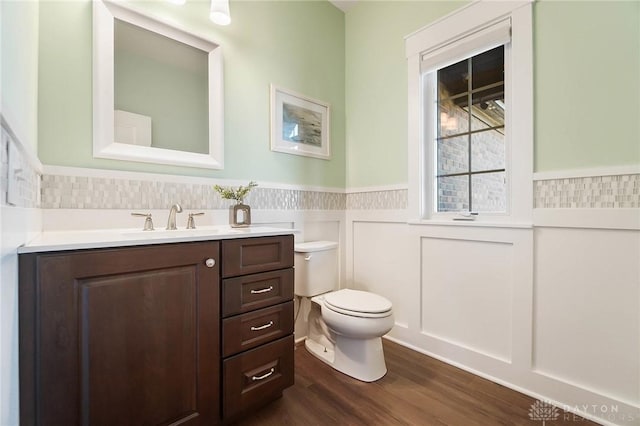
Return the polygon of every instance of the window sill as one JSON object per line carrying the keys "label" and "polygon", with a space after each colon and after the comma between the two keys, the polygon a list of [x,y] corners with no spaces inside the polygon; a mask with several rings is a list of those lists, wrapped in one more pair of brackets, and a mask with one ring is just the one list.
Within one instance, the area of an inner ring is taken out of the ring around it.
{"label": "window sill", "polygon": [[509,222],[487,221],[480,221],[476,220],[472,221],[467,221],[448,219],[449,220],[441,219],[420,219],[416,220],[408,220],[407,224],[411,225],[432,226],[444,226],[467,227],[501,228],[533,229],[533,223]]}

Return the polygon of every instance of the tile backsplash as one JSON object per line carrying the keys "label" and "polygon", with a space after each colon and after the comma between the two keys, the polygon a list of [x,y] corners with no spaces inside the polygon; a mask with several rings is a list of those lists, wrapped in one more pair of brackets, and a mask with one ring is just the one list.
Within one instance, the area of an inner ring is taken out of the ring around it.
{"label": "tile backsplash", "polygon": [[[190,210],[203,209],[226,209],[232,202],[221,199],[210,184],[82,176],[76,176],[45,174],[41,175],[24,160],[20,165],[25,171],[12,183],[20,186],[17,206],[23,207],[40,207],[48,209],[164,209],[176,202],[181,203],[183,207]],[[558,208],[640,208],[640,174],[538,180],[534,182],[534,207],[539,209]],[[407,208],[407,189],[399,189],[350,193],[329,192],[257,187],[244,200],[255,209],[276,210],[401,210]],[[0,183],[2,187],[3,204],[7,204],[8,176],[8,147],[10,136],[3,131],[2,140],[2,171]]]}
{"label": "tile backsplash", "polygon": [[20,147],[19,143],[14,138],[9,130],[2,126],[0,140],[0,186],[2,198],[0,204],[26,208],[36,208],[40,207],[40,188],[41,176],[39,172],[29,160],[27,156]]}
{"label": "tile backsplash", "polygon": [[405,189],[401,189],[399,190],[391,190],[367,192],[349,193],[346,197],[346,206],[348,210],[383,210],[406,209],[408,204],[407,197],[409,192]]}
{"label": "tile backsplash", "polygon": [[603,176],[542,180],[534,182],[534,208],[640,208],[640,174],[627,175]]}
{"label": "tile backsplash", "polygon": [[[222,199],[213,189],[213,185],[205,184],[162,182],[145,180],[49,175],[44,175],[42,182],[42,207],[51,209],[60,208],[99,209],[164,209],[177,202],[184,208],[191,210],[202,209],[222,209],[232,205],[232,201]],[[263,188],[257,187],[245,198],[245,202],[255,209],[276,210],[345,210],[345,195],[340,193],[282,189]]]}

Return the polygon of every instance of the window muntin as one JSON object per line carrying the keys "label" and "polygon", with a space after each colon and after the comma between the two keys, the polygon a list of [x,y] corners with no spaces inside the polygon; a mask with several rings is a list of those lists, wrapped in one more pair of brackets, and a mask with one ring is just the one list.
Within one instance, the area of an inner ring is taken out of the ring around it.
{"label": "window muntin", "polygon": [[428,225],[446,224],[464,228],[477,226],[465,221],[451,221],[459,218],[453,213],[438,213],[436,204],[436,186],[437,152],[435,143],[438,112],[436,78],[436,70],[500,45],[505,45],[505,97],[508,107],[505,111],[505,158],[507,202],[505,212],[481,214],[475,217],[475,223],[485,226],[512,227],[529,226],[532,220],[533,208],[533,102],[533,75],[532,0],[501,2],[479,0],[472,2],[441,19],[408,36],[405,43],[408,68],[408,160],[407,164],[408,182],[408,223]]}
{"label": "window muntin", "polygon": [[505,123],[505,46],[501,45],[433,72],[437,88],[436,101],[438,106],[435,119],[435,177],[434,181],[435,211],[440,212],[472,211],[477,212],[506,212],[507,199]]}

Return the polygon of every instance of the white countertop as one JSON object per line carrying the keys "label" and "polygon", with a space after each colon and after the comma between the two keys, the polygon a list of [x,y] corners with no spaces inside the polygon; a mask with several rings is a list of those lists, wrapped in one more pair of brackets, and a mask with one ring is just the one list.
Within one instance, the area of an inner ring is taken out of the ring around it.
{"label": "white countertop", "polygon": [[228,226],[203,226],[193,230],[181,229],[170,231],[165,230],[143,231],[139,229],[108,229],[84,231],[49,231],[41,233],[35,238],[26,244],[18,248],[18,253],[29,253],[58,251],[117,247],[172,243],[230,239],[293,234],[298,231],[292,229],[265,227],[232,228]]}

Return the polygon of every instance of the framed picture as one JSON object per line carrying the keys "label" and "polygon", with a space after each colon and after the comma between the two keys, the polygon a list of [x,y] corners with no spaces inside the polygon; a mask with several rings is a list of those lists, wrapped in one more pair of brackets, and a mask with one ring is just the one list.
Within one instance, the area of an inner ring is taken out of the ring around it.
{"label": "framed picture", "polygon": [[313,157],[327,160],[331,158],[329,133],[330,129],[330,105],[321,101],[310,98],[300,94],[271,85],[271,150],[286,153]]}

